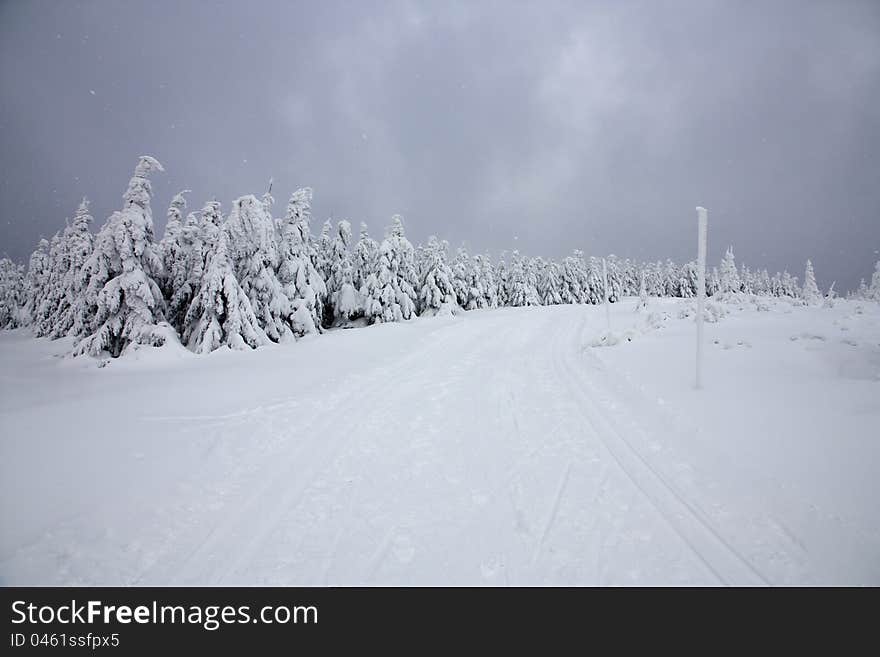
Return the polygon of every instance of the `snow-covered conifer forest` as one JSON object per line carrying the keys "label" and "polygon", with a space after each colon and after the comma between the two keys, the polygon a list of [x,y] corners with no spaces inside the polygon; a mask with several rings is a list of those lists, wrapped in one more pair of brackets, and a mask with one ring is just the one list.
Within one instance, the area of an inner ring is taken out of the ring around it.
{"label": "snow-covered conifer forest", "polygon": [[[495,260],[489,253],[470,255],[463,245],[452,254],[448,241],[432,236],[425,245],[414,245],[407,239],[404,218],[395,214],[381,234],[373,239],[364,223],[355,242],[349,221],[325,222],[319,235],[312,232],[311,188],[293,190],[282,217],[272,216],[275,202],[270,193],[234,198],[227,213],[215,199],[188,213],[185,189],[170,199],[164,235],[155,236],[150,176],[164,168],[153,156],[142,156],[137,163],[120,210],[113,212],[94,234],[86,197],[73,216],[49,241],[41,239],[26,265],[0,259],[0,327],[8,329],[28,326],[36,337],[72,338],[71,355],[117,358],[129,349],[175,342],[198,354],[224,347],[240,350],[293,341],[331,329],[410,320],[420,316],[452,315],[472,309],[602,303],[604,299],[603,262],[607,268],[608,298],[613,303],[630,296],[692,299],[698,290],[696,262],[640,262],[614,256],[588,257],[578,248],[559,262],[514,251]],[[817,284],[811,261],[806,260],[803,285],[787,271],[773,273],[738,264],[730,247],[721,262],[707,273],[706,294],[714,298],[784,298],[796,305],[816,305],[824,300]],[[849,297],[865,301],[880,300],[880,260],[868,286],[865,282]]]}

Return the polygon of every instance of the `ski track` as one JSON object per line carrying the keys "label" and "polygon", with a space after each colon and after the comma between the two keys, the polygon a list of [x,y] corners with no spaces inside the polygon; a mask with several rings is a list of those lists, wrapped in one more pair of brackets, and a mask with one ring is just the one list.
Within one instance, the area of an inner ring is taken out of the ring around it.
{"label": "ski track", "polygon": [[[289,456],[254,465],[253,489],[225,506],[217,523],[192,544],[182,559],[164,558],[135,577],[134,583],[223,584],[242,580],[255,564],[270,561],[263,552],[273,549],[276,537],[302,506],[308,492],[334,461],[345,457],[358,438],[356,432],[333,429],[340,415],[367,419],[401,414],[400,404],[424,398],[429,383],[419,374],[418,361],[469,356],[482,366],[499,360],[483,356],[489,340],[505,343],[520,332],[521,353],[511,355],[497,379],[504,388],[497,395],[514,437],[529,444],[529,449],[498,477],[481,506],[459,510],[462,514],[449,520],[455,529],[437,548],[423,548],[428,560],[443,560],[443,553],[487,526],[511,535],[514,549],[481,560],[485,572],[503,571],[503,583],[542,582],[550,573],[542,557],[559,524],[561,508],[567,504],[576,505],[567,527],[586,526],[577,505],[589,506],[590,499],[572,500],[571,482],[584,448],[605,450],[595,485],[599,508],[604,508],[603,490],[610,484],[610,467],[625,475],[613,483],[628,482],[705,568],[721,583],[766,583],[765,579],[743,558],[632,448],[602,408],[592,401],[578,378],[581,327],[556,326],[551,315],[523,326],[498,325],[497,320],[484,321],[479,331],[464,331],[456,321],[431,331],[419,344],[419,348],[392,365],[381,367],[352,386],[311,422],[297,424],[296,435],[303,439],[297,449],[291,445]],[[523,421],[523,411],[534,418],[541,408],[518,401],[517,388],[528,385],[538,371],[552,372],[556,397],[578,408],[581,425],[564,430],[554,443]],[[364,556],[362,565],[348,564],[348,571],[360,572],[358,581],[382,584],[396,541],[406,540],[405,525],[397,520],[385,526],[372,553]],[[336,486],[341,496],[346,494],[344,518],[325,546],[323,562],[318,567],[318,581],[329,584],[358,514],[353,491]],[[260,417],[273,429],[282,424],[289,404],[280,401],[221,416],[151,417],[154,421],[181,420],[214,424],[221,420],[238,421]],[[562,463],[554,485],[543,485],[544,499],[524,500],[523,481],[531,475],[530,467],[542,459]],[[475,575],[481,566],[468,560],[480,558],[483,548],[464,551],[463,563],[455,563],[456,576],[467,582],[469,568]],[[597,536],[593,570],[597,581],[604,579],[602,531],[594,525]],[[497,497],[505,490],[508,494],[509,524]],[[615,540],[624,523],[615,519],[606,538]],[[409,391],[394,404],[402,389]],[[391,463],[401,455],[388,454]]]}
{"label": "ski track", "polygon": [[572,361],[572,354],[583,355],[582,338],[584,325],[582,322],[567,350],[557,342],[555,353],[555,371],[569,382],[571,393],[577,395],[580,402],[577,406],[584,419],[594,427],[596,435],[624,474],[643,494],[696,555],[722,584],[767,585],[769,581],[721,535],[694,503],[686,499],[630,442],[608,413],[595,403],[582,381],[585,358],[575,365]]}
{"label": "ski track", "polygon": [[569,479],[573,463],[569,461],[561,478],[554,497],[550,511],[539,539],[536,548],[532,561],[537,562],[547,536],[552,528],[559,510],[559,506]]}
{"label": "ski track", "polygon": [[[664,583],[754,585],[810,580],[810,556],[804,543],[772,509],[783,501],[763,502],[772,482],[760,482],[760,492],[739,495],[734,482],[725,481],[725,494],[667,446],[693,443],[697,438],[616,372],[607,371],[584,337],[597,329],[602,316],[574,310],[521,311],[513,323],[504,310],[432,321],[404,352],[344,380],[340,386],[304,399],[280,397],[221,414],[141,416],[141,421],[163,425],[186,439],[203,458],[186,479],[145,518],[141,533],[115,553],[107,542],[114,578],[135,585],[314,584],[481,584],[495,585]],[[55,523],[54,532],[3,557],[7,564],[43,547],[46,541],[71,541],[68,550],[79,560],[86,554],[72,516]],[[118,511],[126,500],[108,500],[106,509]],[[71,570],[82,582],[89,582],[90,572]]]}
{"label": "ski track", "polygon": [[[400,377],[413,368],[415,361],[427,355],[420,351],[403,358],[397,365],[379,369],[382,386],[372,385],[368,392],[357,386],[340,400],[333,411],[322,414],[321,419],[305,424],[297,422],[296,434],[304,436],[316,435],[332,439],[308,442],[310,449],[295,450],[292,458],[270,465],[262,478],[264,482],[226,513],[222,521],[213,527],[180,563],[160,563],[158,573],[151,569],[139,575],[134,582],[170,581],[182,584],[221,585],[250,559],[289,508],[296,505],[322,470],[356,434],[329,431],[339,416],[352,413],[348,409],[356,399],[361,407],[368,407],[390,391]],[[456,334],[446,326],[446,336],[432,342],[431,349],[440,349]],[[229,416],[253,415],[254,409]],[[283,409],[285,404],[274,404],[273,411]],[[299,456],[309,457],[300,461]]]}

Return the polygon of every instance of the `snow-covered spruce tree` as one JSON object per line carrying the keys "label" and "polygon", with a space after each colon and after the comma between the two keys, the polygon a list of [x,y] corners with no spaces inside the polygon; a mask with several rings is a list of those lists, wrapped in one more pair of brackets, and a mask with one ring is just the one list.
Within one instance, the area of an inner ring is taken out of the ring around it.
{"label": "snow-covered spruce tree", "polygon": [[325,291],[321,299],[323,312],[322,326],[330,326],[333,322],[334,314],[332,305],[333,295],[328,285],[332,272],[332,265],[333,251],[335,239],[331,220],[327,219],[324,224],[315,246],[315,257],[314,262],[316,270],[325,284]]}
{"label": "snow-covered spruce tree", "polygon": [[769,296],[771,293],[771,286],[769,273],[765,268],[755,275],[753,284],[754,286],[755,293],[762,296]]}
{"label": "snow-covered spruce tree", "polygon": [[537,289],[541,305],[558,305],[563,303],[562,296],[562,287],[560,268],[557,263],[552,261],[545,263],[542,258],[537,258],[537,265],[538,280]]}
{"label": "snow-covered spruce tree", "polygon": [[641,286],[641,271],[637,264],[629,259],[625,259],[622,265],[623,285],[622,296],[633,296],[639,293]]}
{"label": "snow-covered spruce tree", "polygon": [[310,230],[312,189],[307,187],[296,190],[289,200],[285,217],[280,223],[280,232],[278,278],[282,285],[284,292],[291,303],[290,326],[296,336],[300,337],[308,334],[321,332],[324,318],[324,302],[327,292],[326,284],[316,268],[317,253]]}
{"label": "snow-covered spruce tree", "polygon": [[836,280],[830,286],[827,292],[824,297],[823,306],[827,308],[833,308],[837,294],[836,293],[835,288]]}
{"label": "snow-covered spruce tree", "polygon": [[644,269],[641,271],[638,298],[639,298],[635,310],[638,312],[643,309],[647,309],[648,305],[648,297],[646,283],[646,273]]}
{"label": "snow-covered spruce tree", "polygon": [[162,288],[167,299],[171,299],[174,291],[173,280],[173,272],[177,261],[181,259],[179,251],[181,244],[181,233],[183,229],[182,214],[187,205],[184,195],[191,190],[182,190],[173,197],[166,214],[166,223],[163,237],[159,244],[160,251],[162,256],[164,274],[162,284]]}
{"label": "snow-covered spruce tree", "polygon": [[589,257],[586,270],[586,282],[587,302],[593,304],[600,304],[604,302],[604,294],[605,294],[601,259],[596,257]]}
{"label": "snow-covered spruce tree", "polygon": [[383,308],[383,321],[393,321],[408,320],[415,316],[419,283],[416,269],[414,248],[405,235],[402,216],[394,215],[379,250],[379,282],[382,287],[381,297]]}
{"label": "snow-covered spruce tree", "polygon": [[719,267],[720,283],[720,292],[725,295],[741,292],[741,283],[739,274],[736,266],[734,253],[732,247],[729,247],[726,252]]}
{"label": "snow-covered spruce tree", "polygon": [[792,298],[799,298],[801,293],[797,277],[793,276],[786,270],[784,270],[780,281],[781,296]]}
{"label": "snow-covered spruce tree", "polygon": [[818,288],[815,277],[812,265],[810,260],[806,261],[804,282],[801,295],[805,303],[810,304],[815,304],[822,300],[822,295]]}
{"label": "snow-covered spruce tree", "polygon": [[[335,253],[334,247],[335,243],[335,239],[331,220],[327,219],[322,226],[322,230],[318,238],[316,248],[316,268],[319,274],[325,282],[329,281],[332,273],[332,264]],[[327,292],[329,296],[331,291],[328,286]]]}
{"label": "snow-covered spruce tree", "polygon": [[33,318],[32,327],[33,332],[36,337],[43,337],[50,336],[55,330],[56,313],[61,305],[63,297],[63,281],[67,268],[67,261],[65,245],[61,232],[54,234],[50,242],[46,279],[43,292]]}
{"label": "snow-covered spruce tree", "polygon": [[680,281],[679,268],[670,258],[666,262],[663,266],[662,279],[663,277],[663,296],[673,298],[682,296],[680,289]]}
{"label": "snow-covered spruce tree", "polygon": [[583,253],[576,249],[573,254],[564,258],[562,266],[562,281],[561,296],[564,303],[571,304],[581,304],[587,302],[587,297],[585,289],[586,279],[586,273],[584,268]]}
{"label": "snow-covered spruce tree", "polygon": [[31,325],[36,317],[38,309],[43,297],[49,274],[49,242],[42,238],[38,243],[37,249],[30,256],[24,283],[24,292],[25,298],[21,316],[22,325]]}
{"label": "snow-covered spruce tree", "polygon": [[235,200],[230,213],[223,228],[228,231],[228,254],[232,257],[237,279],[248,298],[260,325],[271,341],[278,342],[294,338],[288,321],[291,315],[291,303],[281,282],[276,274],[276,266],[280,275],[283,271],[279,264],[279,247],[276,241],[274,223],[264,204],[253,195],[246,195]]}
{"label": "snow-covered spruce tree", "polygon": [[161,255],[153,237],[153,223],[150,203],[152,192],[149,176],[153,171],[163,171],[161,164],[151,156],[142,156],[125,192],[123,209],[113,213],[102,228],[95,242],[95,248],[86,266],[90,277],[88,290],[93,292],[100,286],[93,332],[79,340],[73,354],[87,353],[97,356],[107,351],[112,357],[118,357],[130,344],[160,346],[174,333],[164,320],[165,304],[157,281],[162,275]]}
{"label": "snow-covered spruce tree", "polygon": [[504,307],[509,305],[509,269],[506,262],[507,256],[506,251],[502,251],[495,269],[495,273],[498,307]]}
{"label": "snow-covered spruce tree", "polygon": [[414,247],[414,258],[416,275],[418,281],[422,281],[424,275],[427,271],[428,267],[428,255],[425,247],[420,243]]}
{"label": "snow-covered spruce tree", "polygon": [[720,291],[720,276],[717,267],[713,267],[711,272],[707,272],[707,278],[706,282],[707,290],[707,296],[714,296]]}
{"label": "snow-covered spruce tree", "polygon": [[376,323],[400,321],[402,316],[394,287],[394,275],[388,250],[380,246],[376,261],[376,271],[369,274],[361,291],[365,306],[365,315],[370,323]]}
{"label": "snow-covered spruce tree", "polygon": [[693,298],[697,296],[698,288],[698,270],[696,262],[691,261],[684,264],[679,271],[679,276],[678,295],[683,298]]}
{"label": "snow-covered spruce tree", "polygon": [[370,273],[375,274],[377,265],[379,247],[378,243],[369,236],[367,225],[361,221],[360,228],[359,239],[355,247],[353,259],[355,276],[354,283],[356,288],[360,290],[365,283]]}
{"label": "snow-covered spruce tree", "polygon": [[270,343],[269,338],[261,327],[260,322],[253,310],[248,295],[239,283],[229,249],[230,235],[228,228],[224,225],[217,232],[213,243],[207,251],[207,259],[199,286],[189,306],[183,323],[185,327],[182,337],[187,346],[196,353],[207,353],[224,346],[234,349],[254,348]]}
{"label": "snow-covered spruce tree", "polygon": [[357,289],[363,313],[370,323],[374,322],[377,317],[382,315],[381,296],[381,288],[378,277],[379,257],[379,244],[370,237],[365,223],[361,222],[359,239],[355,247],[354,258],[354,284]]}
{"label": "snow-covered spruce tree", "polygon": [[72,222],[66,228],[62,237],[64,243],[65,269],[60,283],[62,292],[52,324],[53,328],[50,337],[58,338],[70,335],[83,335],[90,324],[95,312],[87,305],[86,275],[85,266],[91,256],[94,246],[94,237],[89,229],[93,219],[89,211],[89,201],[83,197]]}
{"label": "snow-covered spruce tree", "polygon": [[25,298],[24,275],[23,268],[7,258],[1,258],[0,263],[0,329],[13,329],[23,325],[21,316]]}
{"label": "snow-covered spruce tree", "polygon": [[352,236],[351,225],[347,220],[342,220],[337,223],[336,235],[332,243],[332,251],[330,257],[330,272],[327,287],[332,309],[332,322],[337,325],[358,318],[362,313],[362,305],[360,297],[355,285],[355,270],[352,251]]}
{"label": "snow-covered spruce tree", "polygon": [[875,266],[875,270],[872,276],[872,281],[868,293],[869,298],[874,300],[880,302],[880,261],[878,261]]}
{"label": "snow-covered spruce tree", "polygon": [[743,263],[740,268],[740,273],[741,291],[744,293],[749,295],[754,294],[754,281],[752,273],[748,267]]}
{"label": "snow-covered spruce tree", "polygon": [[453,314],[458,307],[456,293],[452,283],[453,273],[447,262],[447,243],[438,241],[435,236],[431,236],[425,249],[426,258],[422,283],[419,294],[419,306],[421,315]]}
{"label": "snow-covered spruce tree", "polygon": [[170,323],[183,335],[185,319],[189,307],[201,284],[209,253],[215,244],[224,221],[221,205],[217,200],[211,200],[199,212],[190,212],[177,236],[177,243],[174,249],[178,256],[171,262],[172,271],[166,273],[166,279],[171,290],[168,315]]}
{"label": "snow-covered spruce tree", "polygon": [[479,280],[466,248],[463,246],[458,248],[451,266],[452,274],[452,284],[458,305],[462,308],[468,310],[479,307],[478,299],[483,295],[478,288]]}
{"label": "snow-covered spruce tree", "polygon": [[508,304],[515,307],[541,305],[536,287],[537,279],[534,269],[529,260],[521,256],[518,250],[514,250],[511,255],[511,262],[508,280]]}
{"label": "snow-covered spruce tree", "polygon": [[612,254],[606,258],[607,275],[609,290],[609,302],[614,303],[620,300],[624,293],[624,286],[623,271],[619,260],[616,255]]}
{"label": "snow-covered spruce tree", "polygon": [[661,297],[665,296],[664,268],[662,262],[652,262],[646,264],[644,268],[646,276],[646,285],[649,297]]}
{"label": "snow-covered spruce tree", "polygon": [[498,286],[495,274],[495,270],[491,257],[488,253],[483,255],[478,254],[474,256],[474,266],[475,288],[479,291],[475,298],[477,308],[496,308],[499,306],[498,291]]}

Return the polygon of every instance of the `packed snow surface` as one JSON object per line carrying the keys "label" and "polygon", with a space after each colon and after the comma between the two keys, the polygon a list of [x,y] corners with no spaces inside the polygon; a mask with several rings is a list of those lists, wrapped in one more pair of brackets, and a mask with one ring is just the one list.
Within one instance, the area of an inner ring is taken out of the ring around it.
{"label": "packed snow surface", "polygon": [[0,332],[0,584],[220,585],[573,584],[880,584],[880,304],[837,301],[833,308],[796,306],[784,301],[727,303],[719,321],[706,324],[704,389],[695,391],[693,302],[653,299],[638,313],[632,298],[612,307],[610,334],[602,307],[572,306],[497,309],[349,330],[246,352],[223,350],[199,357],[179,347],[143,348],[101,367],[92,357],[64,358],[69,342],[32,339],[26,330]]}

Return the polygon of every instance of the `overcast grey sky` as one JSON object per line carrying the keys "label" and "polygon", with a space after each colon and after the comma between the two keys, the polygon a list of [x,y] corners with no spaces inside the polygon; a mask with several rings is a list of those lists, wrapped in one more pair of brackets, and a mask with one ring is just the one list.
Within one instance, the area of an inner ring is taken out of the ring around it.
{"label": "overcast grey sky", "polygon": [[573,249],[645,259],[691,259],[695,251],[695,205],[710,209],[710,252],[715,262],[728,243],[752,267],[787,268],[802,278],[804,258],[812,257],[820,284],[849,288],[870,275],[880,247],[880,1],[738,0],[518,2],[445,1],[248,2],[93,0],[0,0],[0,252],[24,261],[39,237],[54,234],[84,194],[92,199],[97,228],[120,201],[138,154],[154,154],[167,168],[155,181],[154,213],[160,236],[172,192],[190,187],[190,208],[216,195],[226,210],[237,195],[262,192],[273,175],[278,215],[295,186],[314,187],[315,232],[328,216],[366,222],[379,237],[393,212],[402,213],[414,244],[433,234],[480,251],[519,248],[528,254],[561,257]]}

